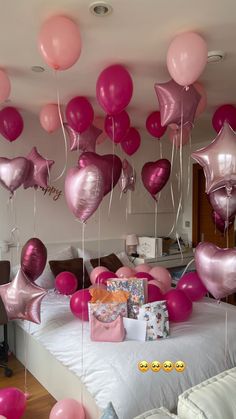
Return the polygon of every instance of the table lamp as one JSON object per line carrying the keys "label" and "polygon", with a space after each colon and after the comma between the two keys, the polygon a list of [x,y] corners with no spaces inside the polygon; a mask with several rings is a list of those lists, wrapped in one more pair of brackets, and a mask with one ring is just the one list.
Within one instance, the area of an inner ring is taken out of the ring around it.
{"label": "table lamp", "polygon": [[126,236],[126,251],[127,255],[135,257],[137,257],[139,256],[137,252],[137,247],[139,243],[139,242],[138,238],[136,234],[131,234]]}

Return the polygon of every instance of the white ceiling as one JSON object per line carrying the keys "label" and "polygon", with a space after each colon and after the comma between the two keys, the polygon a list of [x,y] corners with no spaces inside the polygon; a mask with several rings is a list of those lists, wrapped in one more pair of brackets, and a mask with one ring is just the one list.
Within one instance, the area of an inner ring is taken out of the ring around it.
{"label": "white ceiling", "polygon": [[[75,95],[85,95],[91,100],[97,115],[103,113],[96,103],[95,92],[96,80],[101,70],[112,63],[120,63],[125,65],[131,73],[134,83],[134,94],[128,110],[131,116],[132,124],[138,127],[144,127],[148,113],[159,108],[153,86],[155,82],[163,82],[169,79],[165,63],[167,48],[173,37],[179,32],[192,29],[203,35],[207,42],[209,50],[223,50],[227,55],[223,62],[216,64],[209,64],[201,78],[207,91],[209,104],[206,115],[197,123],[199,135],[202,130],[210,129],[210,116],[215,108],[222,103],[235,103],[236,43],[236,0],[109,0],[114,12],[106,17],[96,17],[89,12],[90,0],[9,0],[1,2],[0,25],[0,67],[6,68],[10,76],[12,85],[11,102],[22,109],[37,112],[42,104],[56,101],[56,81],[53,73],[45,64],[38,50],[37,39],[41,23],[49,16],[61,13],[71,17],[80,25],[82,41],[82,54],[77,64],[67,71],[59,73],[59,85],[61,100],[64,104]],[[44,73],[32,73],[31,65],[41,65],[47,68]]]}

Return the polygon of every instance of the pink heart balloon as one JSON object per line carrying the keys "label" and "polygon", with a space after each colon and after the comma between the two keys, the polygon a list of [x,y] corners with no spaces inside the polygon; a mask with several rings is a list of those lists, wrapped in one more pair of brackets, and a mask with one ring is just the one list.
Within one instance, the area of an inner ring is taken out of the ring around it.
{"label": "pink heart balloon", "polygon": [[0,181],[1,185],[12,193],[23,184],[28,174],[30,164],[26,158],[20,157],[15,158],[11,159],[3,158],[3,156],[0,160]]}
{"label": "pink heart balloon", "polygon": [[195,252],[195,264],[198,275],[209,292],[217,299],[223,298],[235,292],[236,292],[236,248],[229,249],[227,248],[222,249],[209,242],[204,242],[197,245]]}
{"label": "pink heart balloon", "polygon": [[231,217],[236,215],[236,190],[234,187],[229,197],[225,188],[221,188],[209,194],[209,199],[212,206],[215,212],[224,220],[230,219]]}
{"label": "pink heart balloon", "polygon": [[152,196],[155,200],[156,199],[155,195],[159,192],[160,192],[167,182],[169,178],[171,170],[171,163],[166,159],[161,159],[155,162],[149,162],[147,163],[143,166],[141,174],[143,183],[145,187]]}
{"label": "pink heart balloon", "polygon": [[[97,167],[102,172],[104,185],[104,196],[111,191],[112,187],[114,188],[118,181],[120,177],[122,168],[122,163],[119,157],[115,155],[108,154],[102,156],[92,152],[85,152],[81,154],[81,155],[78,161],[79,168],[84,168],[89,165],[93,165]],[[111,175],[113,171],[113,176]]]}

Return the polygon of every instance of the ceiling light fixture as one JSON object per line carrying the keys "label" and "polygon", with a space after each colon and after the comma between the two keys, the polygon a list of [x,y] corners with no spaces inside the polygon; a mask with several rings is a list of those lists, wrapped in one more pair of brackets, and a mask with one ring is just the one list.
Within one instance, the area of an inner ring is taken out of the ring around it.
{"label": "ceiling light fixture", "polygon": [[217,50],[219,51],[209,51],[208,54],[208,60],[207,58],[208,63],[216,63],[222,61],[225,57],[225,53],[223,51]]}
{"label": "ceiling light fixture", "polygon": [[45,68],[41,67],[43,66],[39,66],[35,65],[37,66],[32,66],[31,69],[33,72],[40,73],[45,71]]}
{"label": "ceiling light fixture", "polygon": [[98,1],[93,3],[92,3],[89,8],[90,12],[96,16],[101,17],[107,16],[111,13],[113,9],[112,9],[111,5],[105,2],[102,2]]}

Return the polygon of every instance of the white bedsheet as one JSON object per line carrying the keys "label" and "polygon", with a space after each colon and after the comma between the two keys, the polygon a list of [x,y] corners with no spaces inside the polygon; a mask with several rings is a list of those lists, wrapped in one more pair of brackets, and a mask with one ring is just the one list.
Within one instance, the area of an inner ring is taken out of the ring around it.
{"label": "white bedsheet", "polygon": [[[30,333],[60,361],[72,371],[80,377],[100,408],[105,408],[109,401],[112,401],[120,419],[131,419],[145,411],[161,406],[165,406],[171,410],[176,407],[178,395],[188,388],[226,369],[236,366],[236,308],[225,303],[218,304],[215,300],[205,299],[201,302],[194,303],[194,309],[191,319],[186,323],[171,324],[171,335],[168,339],[148,342],[126,341],[119,343],[98,343],[90,341],[88,323],[84,323],[83,330],[83,346],[82,342],[82,325],[80,320],[73,317],[69,307],[69,297],[56,295],[51,291],[42,302],[42,320],[41,325],[17,321],[26,331]],[[150,370],[145,373],[138,372],[137,363],[142,360],[150,361],[157,360],[163,362],[167,360],[175,361],[182,360],[186,363],[186,369],[182,374],[175,371],[168,373],[162,371],[155,373]],[[226,310],[227,312],[227,329],[225,328],[226,320]],[[83,374],[82,371],[82,352],[83,354]]]}

